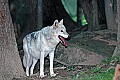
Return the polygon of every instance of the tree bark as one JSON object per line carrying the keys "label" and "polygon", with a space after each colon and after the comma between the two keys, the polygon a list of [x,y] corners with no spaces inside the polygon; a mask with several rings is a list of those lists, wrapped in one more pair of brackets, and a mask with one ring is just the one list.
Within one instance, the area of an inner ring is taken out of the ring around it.
{"label": "tree bark", "polygon": [[120,0],[117,0],[117,11],[118,23],[117,22],[118,26],[117,39],[117,44],[113,54],[113,58],[114,56],[118,56],[119,55],[120,57]]}
{"label": "tree bark", "polygon": [[99,25],[101,29],[107,29],[107,25],[106,21],[105,10],[104,0],[97,0],[98,4],[98,13]]}
{"label": "tree bark", "polygon": [[90,3],[91,5],[91,1],[89,0],[79,0],[79,1],[82,6],[83,12],[84,10],[85,17],[88,23],[88,29],[91,30],[92,30],[92,25],[93,27],[92,23],[93,25],[92,18],[92,9]]}
{"label": "tree bark", "polygon": [[80,2],[78,1],[80,0],[77,0],[77,27],[81,29],[80,30],[82,29],[82,6]]}
{"label": "tree bark", "polygon": [[20,20],[24,20],[21,22],[24,23],[21,27],[21,33],[19,37],[17,42],[18,42],[19,45],[23,44],[22,43],[23,38],[29,33],[34,32],[32,31],[37,31],[39,29],[37,25],[39,24],[37,24],[38,22],[37,23],[38,19],[37,16],[38,18],[37,13],[38,15],[37,8],[38,10],[37,2],[39,1],[35,0],[25,0],[24,3],[25,4],[21,4],[25,6],[24,9],[25,7],[24,11],[25,9],[23,16],[24,16],[23,19]]}
{"label": "tree bark", "polygon": [[88,23],[88,30],[92,31],[97,30],[101,29],[100,28],[98,18],[98,4],[97,0],[79,0],[79,4],[80,3],[85,14],[86,19]]}
{"label": "tree bark", "polygon": [[51,26],[53,24],[54,20],[58,19],[58,17],[55,10],[55,6],[53,2],[53,0],[43,0],[43,17],[44,15],[43,20],[43,24],[44,28],[46,26]]}
{"label": "tree bark", "polygon": [[107,24],[108,29],[113,30],[117,30],[117,24],[116,24],[114,15],[113,10],[112,0],[104,0],[105,6],[105,11]]}
{"label": "tree bark", "polygon": [[112,80],[120,80],[120,64],[117,64],[115,69],[114,76]]}
{"label": "tree bark", "polygon": [[37,30],[41,29],[43,26],[43,13],[42,15],[43,11],[43,7],[42,2],[43,4],[43,0],[38,0],[37,3]]}
{"label": "tree bark", "polygon": [[26,23],[25,28],[24,28],[26,32],[25,31],[26,34],[25,35],[36,30],[37,30],[37,0],[27,0],[25,1],[26,9],[26,15],[25,13],[26,17],[25,15]]}
{"label": "tree bark", "polygon": [[91,25],[93,25],[92,28],[92,30],[99,30],[100,29],[98,19],[98,5],[97,0],[92,0],[92,12],[93,20],[92,18],[93,22],[92,20],[93,24]]}
{"label": "tree bark", "polygon": [[24,76],[24,70],[23,70],[21,61],[19,55],[17,48],[17,47],[14,31],[12,21],[9,10],[8,4],[8,0],[0,0],[0,58],[1,56],[0,61],[0,80],[11,80],[14,78],[12,77],[17,77]]}

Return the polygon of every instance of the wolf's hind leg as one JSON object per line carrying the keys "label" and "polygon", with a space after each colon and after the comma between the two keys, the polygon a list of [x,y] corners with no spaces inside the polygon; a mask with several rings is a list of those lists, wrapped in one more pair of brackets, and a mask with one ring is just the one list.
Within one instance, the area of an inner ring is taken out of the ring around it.
{"label": "wolf's hind leg", "polygon": [[30,67],[32,64],[32,56],[31,58],[30,54],[28,54],[26,60],[26,75],[29,76],[29,71]]}
{"label": "wolf's hind leg", "polygon": [[36,63],[37,63],[37,59],[33,58],[32,67],[31,65],[30,74],[31,76],[33,73],[34,68]]}

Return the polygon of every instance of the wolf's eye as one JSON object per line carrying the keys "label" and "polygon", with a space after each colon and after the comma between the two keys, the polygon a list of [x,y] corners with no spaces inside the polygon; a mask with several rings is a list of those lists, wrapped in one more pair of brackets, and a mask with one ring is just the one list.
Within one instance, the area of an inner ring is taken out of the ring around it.
{"label": "wolf's eye", "polygon": [[63,30],[60,31],[63,32]]}

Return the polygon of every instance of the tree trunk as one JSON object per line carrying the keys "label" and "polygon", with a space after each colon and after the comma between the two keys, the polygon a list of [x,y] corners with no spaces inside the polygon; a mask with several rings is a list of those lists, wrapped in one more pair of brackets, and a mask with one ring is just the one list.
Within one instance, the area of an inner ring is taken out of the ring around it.
{"label": "tree trunk", "polygon": [[99,25],[101,29],[107,29],[106,18],[105,13],[105,9],[104,0],[97,0],[98,4],[98,13]]}
{"label": "tree trunk", "polygon": [[37,0],[27,0],[25,1],[26,7],[26,18],[25,16],[26,22],[26,26],[25,27],[27,34],[36,30],[37,30]]}
{"label": "tree trunk", "polygon": [[80,0],[77,0],[77,27],[81,29],[80,30],[82,29],[82,6],[80,2],[78,1]]}
{"label": "tree trunk", "polygon": [[25,4],[21,4],[25,6],[25,7],[24,11],[25,9],[24,14],[24,18],[20,20],[23,20],[22,24],[23,22],[24,24],[21,28],[21,33],[19,38],[17,42],[19,43],[17,44],[20,44],[21,46],[23,38],[29,33],[30,33],[39,29],[37,25],[38,21],[37,23],[38,19],[37,16],[38,18],[37,13],[38,15],[37,8],[38,10],[37,2],[39,1],[35,0],[25,0],[24,3]]}
{"label": "tree trunk", "polygon": [[98,5],[97,0],[92,0],[92,12],[93,20],[92,18],[93,22],[92,20],[93,24],[91,25],[93,25],[92,28],[92,30],[99,30],[100,29],[98,19]]}
{"label": "tree trunk", "polygon": [[80,4],[81,3],[83,11],[84,11],[86,19],[88,23],[88,30],[92,31],[100,29],[100,28],[98,20],[98,5],[97,0],[79,0]]}
{"label": "tree trunk", "polygon": [[37,28],[38,30],[42,28],[43,26],[43,13],[42,15],[43,12],[43,8],[42,10],[43,7],[42,2],[43,4],[43,0],[38,0],[37,3]]}
{"label": "tree trunk", "polygon": [[43,24],[44,28],[46,26],[51,26],[56,18],[57,20],[58,18],[58,17],[55,10],[55,5],[54,5],[52,0],[43,0],[43,17],[44,15],[43,20]]}
{"label": "tree trunk", "polygon": [[12,22],[12,18],[11,20],[8,4],[8,1],[6,0],[0,0],[0,57],[1,55],[0,62],[0,80],[12,80],[14,76],[15,77],[19,77],[24,75],[24,70],[23,70],[21,61],[19,55],[17,48],[17,47],[14,31]]}
{"label": "tree trunk", "polygon": [[117,0],[117,10],[118,22],[118,27],[117,40],[117,44],[113,54],[113,58],[114,56],[118,56],[119,55],[120,57],[120,0]]}
{"label": "tree trunk", "polygon": [[117,30],[117,24],[116,24],[114,15],[113,10],[112,0],[104,0],[105,4],[105,11],[107,24],[108,29],[113,30]]}
{"label": "tree trunk", "polygon": [[80,4],[81,3],[83,11],[84,11],[85,17],[88,23],[88,30],[92,30],[93,25],[92,14],[91,1],[89,0],[79,0]]}

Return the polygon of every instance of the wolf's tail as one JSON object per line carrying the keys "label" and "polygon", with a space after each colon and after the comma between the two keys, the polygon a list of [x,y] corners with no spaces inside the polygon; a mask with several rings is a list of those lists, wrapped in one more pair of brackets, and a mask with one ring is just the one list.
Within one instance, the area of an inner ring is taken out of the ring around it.
{"label": "wolf's tail", "polygon": [[26,59],[24,54],[23,59],[23,65],[26,69]]}
{"label": "wolf's tail", "polygon": [[31,57],[28,59],[27,55],[24,55],[23,58],[23,66],[26,68],[28,65],[30,67],[32,64],[32,57]]}
{"label": "wolf's tail", "polygon": [[29,38],[28,40],[26,36],[23,40],[23,48],[24,52],[23,61],[23,65],[26,69],[27,66],[31,66],[32,62],[32,58],[29,57],[31,57],[29,53],[28,46],[29,42]]}

